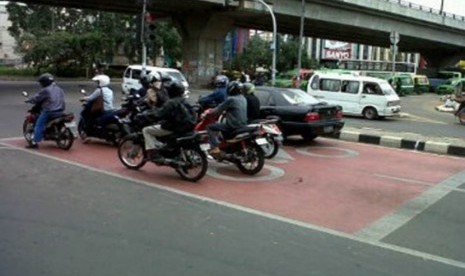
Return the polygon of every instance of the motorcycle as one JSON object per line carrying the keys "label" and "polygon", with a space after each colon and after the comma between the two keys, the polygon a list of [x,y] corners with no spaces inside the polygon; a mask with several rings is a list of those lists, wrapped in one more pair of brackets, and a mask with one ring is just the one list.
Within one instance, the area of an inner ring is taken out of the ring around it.
{"label": "motorcycle", "polygon": [[[92,137],[105,140],[113,144],[114,145],[118,145],[122,137],[126,134],[119,120],[120,117],[124,117],[126,114],[126,109],[120,109],[115,116],[119,117],[113,122],[104,126],[99,125],[94,123],[95,117],[91,111],[92,102],[86,101],[82,101],[82,110],[80,114],[80,119],[77,126],[79,137],[84,140],[89,137]],[[86,95],[86,90],[81,90],[82,94]]]}
{"label": "motorcycle", "polygon": [[[262,146],[268,143],[264,136],[264,131],[261,124],[251,125],[237,129],[230,133],[220,133],[220,146],[221,154],[210,157],[219,162],[229,162],[235,164],[242,173],[249,175],[254,175],[260,172],[264,166],[265,157]],[[197,124],[195,130],[198,131],[205,131],[206,127],[210,124],[217,121],[219,117],[211,116],[201,116],[201,120]]]}
{"label": "motorcycle", "polygon": [[[74,135],[71,128],[76,126],[73,113],[64,113],[57,117],[52,117],[47,123],[45,127],[43,139],[51,141],[55,141],[59,148],[64,150],[68,150],[72,147],[74,140]],[[26,141],[30,144],[33,142],[33,137],[35,124],[39,115],[41,111],[40,105],[34,104],[32,108],[28,110],[28,114],[27,114],[23,123],[23,135]],[[28,98],[25,102],[28,103],[32,103],[29,98],[27,97],[29,96],[27,92],[23,91],[22,93],[24,97]]]}
{"label": "motorcycle", "polygon": [[454,114],[455,116],[458,120],[460,124],[465,125],[465,96],[462,96],[461,94],[459,95],[455,95],[454,100],[455,101],[459,104],[458,105]]}
{"label": "motorcycle", "polygon": [[279,128],[277,124],[278,118],[271,118],[269,119],[257,120],[250,123],[249,126],[258,126],[262,128],[264,133],[263,135],[267,142],[266,144],[262,145],[262,149],[264,153],[264,157],[267,159],[271,159],[276,156],[282,143],[283,139],[282,132]]}
{"label": "motorcycle", "polygon": [[125,167],[136,170],[142,167],[149,161],[153,162],[157,165],[162,166],[170,166],[184,179],[189,181],[196,182],[205,176],[208,168],[208,164],[206,152],[209,148],[209,143],[204,143],[206,132],[193,133],[181,136],[175,135],[169,135],[165,137],[159,137],[158,139],[165,144],[158,152],[162,157],[161,159],[153,160],[148,159],[143,135],[141,131],[125,136],[120,143],[118,149],[118,157]]}

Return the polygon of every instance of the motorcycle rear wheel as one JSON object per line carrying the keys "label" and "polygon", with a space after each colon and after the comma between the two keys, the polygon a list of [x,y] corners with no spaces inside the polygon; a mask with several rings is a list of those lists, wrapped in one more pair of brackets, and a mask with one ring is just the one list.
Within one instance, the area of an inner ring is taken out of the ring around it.
{"label": "motorcycle rear wheel", "polygon": [[236,165],[242,173],[249,175],[254,175],[261,171],[264,166],[265,160],[264,154],[262,149],[259,145],[255,144],[249,144],[247,149],[240,152],[242,158],[236,162]]}
{"label": "motorcycle rear wheel", "polygon": [[121,141],[118,147],[118,159],[122,162],[124,166],[130,169],[136,170],[144,166],[147,161],[145,152],[144,145],[130,137],[124,137]]}
{"label": "motorcycle rear wheel", "polygon": [[25,139],[28,143],[32,143],[33,139],[34,128],[34,124],[25,120],[23,124],[23,135]]}
{"label": "motorcycle rear wheel", "polygon": [[65,150],[69,150],[72,146],[74,141],[74,135],[70,129],[66,127],[62,127],[59,133],[58,132],[58,137],[56,141],[57,146],[61,149]]}
{"label": "motorcycle rear wheel", "polygon": [[264,154],[264,157],[267,159],[272,159],[278,153],[279,149],[279,144],[276,140],[269,136],[267,138],[266,136],[267,144],[261,146]]}
{"label": "motorcycle rear wheel", "polygon": [[176,172],[184,179],[193,182],[197,181],[204,177],[207,171],[208,167],[208,162],[206,154],[202,150],[198,149],[184,149],[184,157],[182,161],[186,162],[188,165],[176,168]]}

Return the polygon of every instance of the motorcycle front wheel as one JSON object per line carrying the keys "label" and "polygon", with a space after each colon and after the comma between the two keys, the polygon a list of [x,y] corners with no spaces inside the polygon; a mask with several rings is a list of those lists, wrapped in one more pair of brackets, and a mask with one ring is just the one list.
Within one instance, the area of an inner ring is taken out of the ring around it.
{"label": "motorcycle front wheel", "polygon": [[183,156],[181,156],[181,160],[186,163],[180,167],[176,168],[176,172],[184,179],[190,181],[195,182],[199,180],[204,177],[207,171],[208,167],[208,162],[206,154],[202,150],[197,148],[187,149],[182,150]]}
{"label": "motorcycle front wheel", "polygon": [[242,173],[249,175],[254,175],[261,171],[264,166],[264,154],[262,149],[259,145],[255,144],[249,144],[247,149],[243,149],[240,153],[241,157],[236,163],[236,165]]}
{"label": "motorcycle front wheel", "polygon": [[32,143],[33,139],[34,128],[34,124],[25,120],[23,124],[23,135],[25,139],[28,143]]}
{"label": "motorcycle front wheel", "polygon": [[124,166],[130,169],[136,170],[144,166],[147,161],[146,160],[144,145],[137,141],[132,137],[124,137],[121,141],[118,147],[118,159],[122,162]]}
{"label": "motorcycle front wheel", "polygon": [[267,159],[272,159],[278,153],[279,149],[279,144],[273,137],[269,136],[266,137],[267,143],[261,146],[264,154],[264,157]]}
{"label": "motorcycle front wheel", "polygon": [[68,150],[72,147],[74,140],[74,135],[70,129],[66,127],[62,127],[59,133],[56,141],[57,145],[60,149],[67,150]]}

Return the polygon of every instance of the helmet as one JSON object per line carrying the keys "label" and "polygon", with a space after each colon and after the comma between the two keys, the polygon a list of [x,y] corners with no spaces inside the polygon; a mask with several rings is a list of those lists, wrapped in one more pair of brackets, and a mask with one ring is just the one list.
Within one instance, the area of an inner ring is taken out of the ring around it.
{"label": "helmet", "polygon": [[158,81],[162,81],[162,79],[161,74],[155,71],[156,72],[151,72],[148,76],[149,83],[157,82]]}
{"label": "helmet", "polygon": [[176,80],[173,80],[166,83],[165,86],[167,90],[168,94],[170,98],[180,97],[184,95],[185,89],[184,85],[180,82]]}
{"label": "helmet", "polygon": [[102,75],[98,75],[92,78],[92,81],[95,81],[99,87],[104,87],[109,85],[110,83],[110,78],[106,75],[100,74]]}
{"label": "helmet", "polygon": [[237,95],[241,93],[243,86],[239,81],[233,81],[229,83],[227,87],[227,91],[228,95],[233,96],[233,95]]}
{"label": "helmet", "polygon": [[217,76],[216,76],[214,81],[215,87],[221,88],[226,87],[229,81],[228,77],[224,75],[219,75]]}
{"label": "helmet", "polygon": [[151,75],[147,75],[145,74],[141,76],[140,81],[141,85],[145,88],[148,88],[149,82],[150,84],[149,77]]}
{"label": "helmet", "polygon": [[38,79],[38,81],[42,87],[46,87],[50,85],[50,84],[54,82],[54,76],[52,74],[48,73],[43,73]]}
{"label": "helmet", "polygon": [[243,93],[246,94],[253,94],[255,91],[255,85],[249,82],[247,82],[243,84]]}

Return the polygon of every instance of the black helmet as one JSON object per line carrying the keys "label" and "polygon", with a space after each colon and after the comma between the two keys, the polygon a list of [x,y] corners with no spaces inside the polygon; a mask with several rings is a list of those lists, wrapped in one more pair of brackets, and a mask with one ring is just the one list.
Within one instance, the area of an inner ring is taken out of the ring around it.
{"label": "black helmet", "polygon": [[52,74],[48,73],[44,73],[38,78],[38,82],[40,83],[42,87],[46,87],[50,85],[50,84],[54,82],[54,76]]}
{"label": "black helmet", "polygon": [[180,97],[184,95],[185,89],[184,85],[180,82],[176,80],[173,80],[166,83],[165,86],[167,90],[168,94],[170,98]]}
{"label": "black helmet", "polygon": [[227,91],[228,95],[232,95],[230,96],[241,94],[242,89],[243,85],[238,81],[233,81],[229,83],[227,87]]}
{"label": "black helmet", "polygon": [[217,75],[214,81],[215,87],[221,88],[226,87],[229,81],[228,77],[224,75]]}

